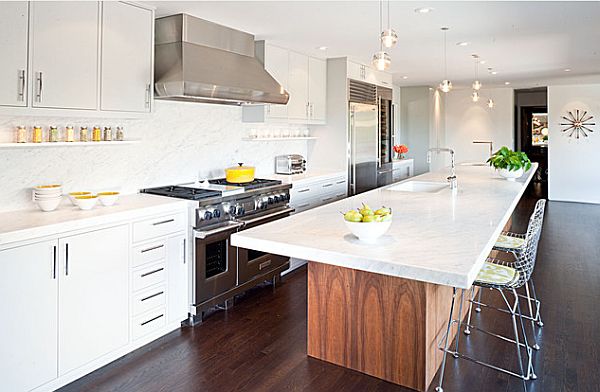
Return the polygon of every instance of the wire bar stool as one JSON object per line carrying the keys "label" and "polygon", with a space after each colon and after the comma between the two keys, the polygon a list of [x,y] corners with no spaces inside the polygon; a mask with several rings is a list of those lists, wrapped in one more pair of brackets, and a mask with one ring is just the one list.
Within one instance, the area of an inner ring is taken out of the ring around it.
{"label": "wire bar stool", "polygon": [[[523,382],[524,391],[527,391],[526,381],[537,378],[532,363],[532,348],[528,342],[520,304],[520,299],[517,289],[525,286],[530,279],[533,271],[542,227],[542,219],[535,219],[535,211],[524,237],[524,242],[520,252],[514,261],[508,262],[494,258],[488,257],[471,288],[471,298],[469,302],[473,303],[473,287],[486,288],[499,293],[506,308],[502,310],[511,315],[514,338],[490,332],[470,324],[470,314],[466,323],[462,321],[462,312],[465,290],[461,290],[460,296],[458,317],[454,319],[454,310],[458,289],[454,287],[449,318],[445,334],[438,343],[438,347],[444,352],[440,374],[439,383],[435,390],[439,392],[443,392],[443,379],[447,357],[449,353],[455,358],[462,358],[492,369],[520,378]],[[462,323],[470,333],[472,329],[500,339],[515,345],[519,370],[515,371],[497,366],[469,356],[459,352],[459,342]],[[457,324],[454,350],[450,350],[450,333],[453,324]],[[536,211],[541,208],[541,217],[545,206],[545,200],[539,200],[536,205]],[[522,353],[523,348],[526,354],[524,359]]]}
{"label": "wire bar stool", "polygon": [[[536,351],[540,349],[536,336],[535,323],[540,327],[544,326],[540,315],[540,302],[537,297],[533,280],[532,276],[523,286],[526,295],[518,294],[519,298],[526,300],[529,313],[521,315],[523,318],[530,321],[532,330],[533,342],[532,348]],[[527,234],[521,234],[509,232],[503,232],[493,249],[505,252],[511,254],[514,258],[515,262],[519,262],[519,258],[526,257],[525,241]],[[528,232],[536,225],[542,228],[545,210],[546,200],[541,199],[537,202],[528,224]],[[476,305],[475,312],[481,312],[481,306],[488,307],[507,313],[506,309],[491,306],[482,302],[481,298],[482,290],[479,290],[478,300],[474,300],[474,286],[471,290],[470,306],[467,319],[467,325],[471,322],[471,317],[474,303]],[[470,335],[470,329],[468,325],[463,332],[467,335]],[[512,265],[509,261],[507,265]],[[535,264],[535,256],[533,262]]]}

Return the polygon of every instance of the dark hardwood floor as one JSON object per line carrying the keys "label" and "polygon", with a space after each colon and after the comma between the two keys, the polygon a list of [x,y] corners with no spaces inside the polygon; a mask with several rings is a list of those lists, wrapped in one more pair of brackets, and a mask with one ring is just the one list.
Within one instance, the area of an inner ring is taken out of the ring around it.
{"label": "dark hardwood floor", "polygon": [[[61,389],[65,392],[76,391],[170,391],[357,391],[409,391],[404,388],[349,370],[309,358],[306,354],[306,267],[283,278],[283,284],[274,292],[267,286],[254,289],[237,301],[236,306],[229,310],[215,313],[202,325],[195,328],[183,328],[148,345]],[[600,308],[597,304],[600,298],[600,206],[569,203],[549,202],[534,277],[538,294],[542,301],[542,315],[545,325],[538,335],[541,350],[535,353],[534,362],[539,379],[528,383],[529,391],[600,391]],[[445,391],[523,391],[522,384],[516,379],[467,361],[448,358],[444,386]],[[507,367],[516,367],[514,346],[473,332],[468,338],[461,334],[461,347],[486,359]],[[509,334],[511,325],[507,315],[485,309],[474,317],[474,322],[499,332]],[[536,199],[530,194],[523,198],[513,218],[513,229],[523,231]],[[484,297],[487,302],[496,300]]]}

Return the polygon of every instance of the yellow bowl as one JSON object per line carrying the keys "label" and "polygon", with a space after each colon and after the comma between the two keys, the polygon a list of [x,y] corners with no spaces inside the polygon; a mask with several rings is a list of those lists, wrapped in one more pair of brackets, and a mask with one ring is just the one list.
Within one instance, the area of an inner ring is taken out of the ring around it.
{"label": "yellow bowl", "polygon": [[76,197],[81,196],[91,195],[91,192],[70,192],[68,195],[70,200],[72,204],[76,206],[77,205],[76,201]]}
{"label": "yellow bowl", "polygon": [[84,195],[82,196],[77,196],[75,197],[77,206],[81,209],[84,210],[88,210],[92,208],[96,205],[98,198],[96,195]]}
{"label": "yellow bowl", "polygon": [[37,189],[46,189],[55,188],[59,188],[62,186],[59,184],[50,184],[48,185],[41,185],[34,187]]}
{"label": "yellow bowl", "polygon": [[119,196],[119,192],[100,192],[99,194],[98,192],[99,199],[101,204],[105,206],[111,206],[116,203],[117,200]]}
{"label": "yellow bowl", "polygon": [[94,199],[98,197],[97,195],[92,195],[91,194],[87,195],[75,196],[75,199],[79,200]]}
{"label": "yellow bowl", "polygon": [[114,196],[119,195],[119,192],[101,192],[97,193],[97,196]]}

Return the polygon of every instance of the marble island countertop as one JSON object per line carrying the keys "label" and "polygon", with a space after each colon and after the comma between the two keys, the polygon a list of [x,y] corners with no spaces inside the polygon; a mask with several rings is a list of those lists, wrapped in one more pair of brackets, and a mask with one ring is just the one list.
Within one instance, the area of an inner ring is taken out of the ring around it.
{"label": "marble island countertop", "polygon": [[[500,233],[510,217],[537,168],[536,164],[515,183],[499,177],[490,167],[472,166],[457,166],[458,189],[455,193],[447,187],[434,193],[409,192],[388,190],[396,184],[377,189],[232,235],[232,244],[236,246],[360,270],[462,288],[470,287]],[[374,244],[366,244],[361,242],[349,232],[340,213],[360,206],[364,202],[375,208],[385,206],[393,209],[393,222],[389,231]],[[447,168],[442,170],[421,175],[404,181],[431,181],[445,183],[449,172]]]}
{"label": "marble island countertop", "polygon": [[185,200],[144,194],[121,195],[116,204],[109,207],[102,206],[99,202],[93,209],[85,211],[73,206],[65,195],[58,209],[50,212],[44,212],[36,207],[28,209],[0,213],[0,247],[7,244],[54,234],[58,232],[65,232],[94,226],[114,223],[131,219],[142,215],[167,213],[176,210],[186,211],[189,202]]}

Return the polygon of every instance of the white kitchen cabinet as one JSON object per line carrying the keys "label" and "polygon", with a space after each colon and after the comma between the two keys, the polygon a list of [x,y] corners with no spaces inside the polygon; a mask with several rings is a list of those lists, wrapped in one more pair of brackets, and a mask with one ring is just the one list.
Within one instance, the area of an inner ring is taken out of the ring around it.
{"label": "white kitchen cabinet", "polygon": [[28,2],[24,1],[16,2],[0,2],[0,48],[2,48],[2,59],[0,62],[0,106],[26,106],[27,102],[28,56],[27,58],[28,35]]}
{"label": "white kitchen cabinet", "polygon": [[59,295],[59,330],[58,335],[59,357],[59,375],[64,374],[101,356],[128,344],[129,299],[128,280],[129,228],[127,224],[115,227],[99,230],[59,239],[60,259],[59,274],[60,278]]}
{"label": "white kitchen cabinet", "polygon": [[188,271],[187,250],[186,246],[187,239],[185,234],[168,238],[167,247],[168,298],[167,313],[169,323],[174,322],[180,322],[187,319],[189,310],[188,305]]}
{"label": "white kitchen cabinet", "polygon": [[153,39],[153,14],[151,10],[126,3],[109,1],[103,3],[102,22],[101,99],[101,110],[111,111],[150,112],[152,98],[152,85],[153,71],[152,67]]}
{"label": "white kitchen cabinet", "polygon": [[98,95],[98,71],[99,3],[82,1],[74,2],[30,2],[32,15],[30,27],[32,39],[33,107],[47,108],[89,109],[93,110],[97,109]]}
{"label": "white kitchen cabinet", "polygon": [[309,77],[308,81],[309,103],[309,120],[324,123],[326,120],[326,105],[327,83],[327,64],[325,60],[309,57],[308,61]]}
{"label": "white kitchen cabinet", "polygon": [[308,56],[293,51],[289,51],[289,79],[288,81],[290,97],[288,104],[288,115],[290,120],[307,120],[309,117],[309,102],[308,83],[309,79],[308,74],[309,70],[308,63]]}
{"label": "white kitchen cabinet", "polygon": [[322,176],[312,179],[310,178],[294,182],[290,194],[290,206],[294,208],[296,213],[310,209],[342,199],[347,196],[347,176],[344,174],[333,174],[330,176]]}
{"label": "white kitchen cabinet", "polygon": [[57,241],[46,241],[0,251],[0,312],[2,319],[0,326],[0,334],[2,341],[0,348],[0,374],[2,390],[11,391],[28,391],[57,377],[57,343],[56,339],[58,327],[58,281],[56,273],[55,255],[57,250]]}
{"label": "white kitchen cabinet", "polygon": [[368,65],[361,64],[353,61],[347,60],[347,77],[351,79],[362,81],[368,83],[382,86],[392,88],[392,74],[384,71],[379,71],[372,67]]}

